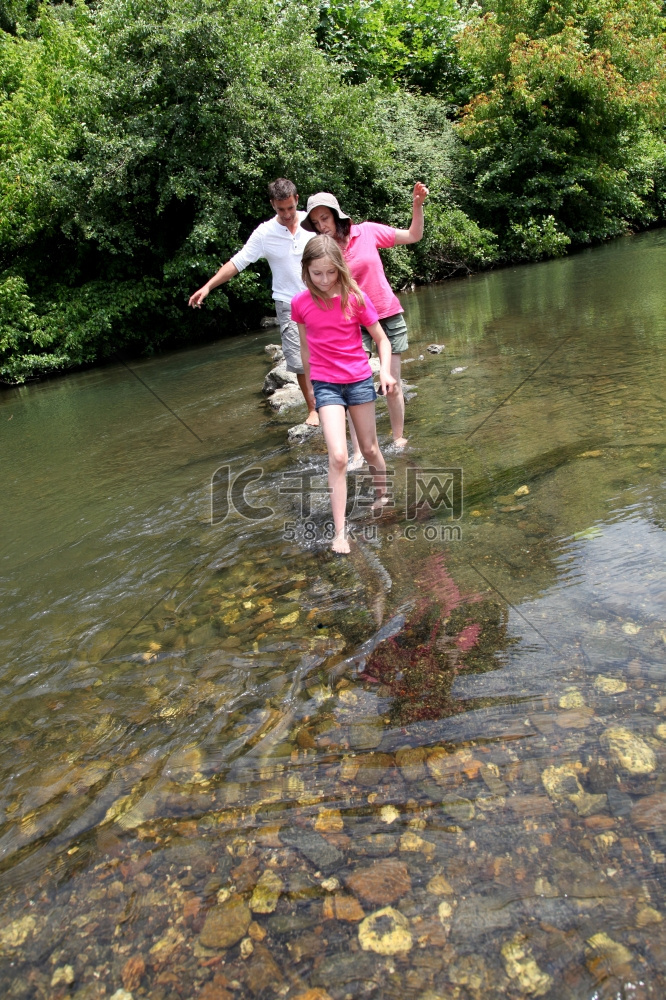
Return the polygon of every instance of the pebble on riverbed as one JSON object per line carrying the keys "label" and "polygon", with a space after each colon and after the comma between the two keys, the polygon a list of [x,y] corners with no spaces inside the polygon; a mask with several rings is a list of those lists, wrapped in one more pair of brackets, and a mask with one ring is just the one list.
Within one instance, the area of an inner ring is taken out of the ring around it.
{"label": "pebble on riverbed", "polygon": [[609,728],[603,732],[600,738],[603,745],[607,747],[612,760],[621,768],[634,775],[641,775],[648,774],[654,771],[656,767],[656,757],[654,752],[645,741],[624,727],[619,726]]}
{"label": "pebble on riverbed", "polygon": [[361,947],[365,952],[369,950],[381,955],[393,955],[409,951],[413,944],[413,938],[409,928],[409,922],[405,916],[397,910],[391,907],[384,907],[365,918],[360,925],[358,934]]}

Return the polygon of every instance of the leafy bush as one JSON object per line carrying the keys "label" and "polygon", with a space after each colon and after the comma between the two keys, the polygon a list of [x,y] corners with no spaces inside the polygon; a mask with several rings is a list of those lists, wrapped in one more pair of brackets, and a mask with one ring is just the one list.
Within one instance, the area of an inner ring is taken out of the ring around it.
{"label": "leafy bush", "polygon": [[530,259],[563,251],[567,240],[580,245],[622,233],[631,225],[644,225],[659,218],[663,209],[655,195],[655,173],[665,159],[662,132],[666,90],[666,38],[660,4],[651,0],[590,0],[584,3],[568,0],[554,5],[499,0],[494,11],[472,19],[459,38],[459,54],[471,85],[471,95],[459,127],[464,146],[462,178],[468,198],[463,203],[481,224],[491,226],[499,236],[505,258]]}
{"label": "leafy bush", "polygon": [[[450,200],[446,184],[455,138],[440,106],[406,94],[388,106],[374,84],[349,86],[314,42],[315,15],[305,7],[271,0],[229,0],[223,7],[209,0],[107,0],[97,8],[43,8],[31,37],[1,36],[8,59],[3,63],[0,96],[0,205],[4,209],[0,246],[6,277],[21,276],[21,299],[14,297],[14,333],[6,342],[3,376],[12,379],[45,370],[53,362],[33,360],[48,353],[61,364],[78,364],[116,353],[213,335],[254,322],[271,302],[266,268],[249,269],[210,298],[201,312],[187,309],[187,297],[239,247],[254,226],[269,213],[265,183],[277,175],[291,176],[304,193],[331,188],[360,215],[409,223],[412,183],[425,174],[436,191],[446,244],[438,245],[437,230],[430,233],[429,251],[392,266],[402,282],[441,274],[437,258],[459,251],[482,260],[485,239],[463,215],[445,215]],[[458,243],[452,238],[455,225],[466,223],[466,236]],[[14,351],[26,356],[20,365],[8,360]]]}

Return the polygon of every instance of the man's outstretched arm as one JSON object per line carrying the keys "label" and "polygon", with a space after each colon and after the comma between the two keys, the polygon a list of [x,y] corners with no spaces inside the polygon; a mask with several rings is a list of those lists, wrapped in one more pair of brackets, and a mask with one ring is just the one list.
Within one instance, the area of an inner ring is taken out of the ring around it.
{"label": "man's outstretched arm", "polygon": [[211,291],[215,288],[227,282],[239,273],[238,268],[229,260],[219,269],[217,273],[190,297],[189,304],[191,307],[200,308],[203,302]]}

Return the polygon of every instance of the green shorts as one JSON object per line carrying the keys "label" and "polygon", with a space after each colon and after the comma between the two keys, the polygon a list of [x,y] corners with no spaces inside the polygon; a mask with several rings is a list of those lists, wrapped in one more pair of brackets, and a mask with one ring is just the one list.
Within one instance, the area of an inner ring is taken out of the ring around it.
{"label": "green shorts", "polygon": [[[400,354],[406,351],[408,347],[408,329],[402,312],[389,317],[379,320],[380,324],[387,335],[391,344],[392,354]],[[362,327],[363,346],[369,357],[371,355],[374,342],[366,329]]]}

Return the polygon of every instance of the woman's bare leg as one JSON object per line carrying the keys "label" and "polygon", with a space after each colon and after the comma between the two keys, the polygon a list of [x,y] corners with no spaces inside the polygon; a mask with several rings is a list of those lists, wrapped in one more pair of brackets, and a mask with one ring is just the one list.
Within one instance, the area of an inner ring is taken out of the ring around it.
{"label": "woman's bare leg", "polygon": [[362,467],[363,463],[363,457],[350,413],[348,412],[347,416],[350,436],[353,452],[352,458],[349,462],[349,471],[356,471]]}
{"label": "woman's bare leg", "polygon": [[374,401],[358,405],[351,406],[349,410],[357,435],[361,451],[368,464],[373,480],[375,491],[375,503],[372,508],[382,506],[387,502],[386,491],[386,465],[377,440]]}
{"label": "woman's bare leg", "polygon": [[340,553],[349,553],[350,547],[346,535],[345,513],[347,497],[347,483],[346,479],[348,455],[346,432],[345,408],[337,403],[320,407],[319,416],[327,448],[329,461],[328,482],[331,489],[331,501],[335,533],[335,537],[332,544],[333,551]]}
{"label": "woman's bare leg", "polygon": [[403,436],[404,430],[404,419],[405,405],[404,396],[401,385],[401,354],[392,354],[390,371],[392,376],[396,379],[396,384],[386,397],[394,444],[400,451],[407,445],[407,439]]}

